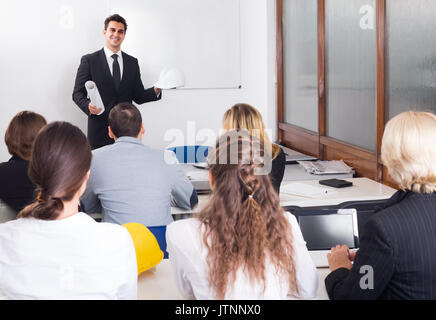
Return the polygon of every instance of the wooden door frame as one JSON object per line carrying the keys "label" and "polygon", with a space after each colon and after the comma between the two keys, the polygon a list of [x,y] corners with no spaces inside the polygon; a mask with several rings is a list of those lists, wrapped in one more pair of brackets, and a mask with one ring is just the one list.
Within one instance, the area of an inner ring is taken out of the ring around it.
{"label": "wooden door frame", "polygon": [[342,159],[355,168],[357,176],[364,176],[380,182],[385,180],[386,174],[380,161],[381,144],[386,118],[386,87],[385,83],[386,75],[386,41],[385,37],[386,13],[386,0],[376,0],[376,49],[374,53],[376,57],[375,99],[374,103],[375,113],[375,151],[366,150],[326,136],[326,62],[325,23],[325,0],[317,0],[317,12],[318,88],[318,133],[284,122],[284,102],[283,37],[283,0],[276,0],[277,8],[277,56],[276,60],[277,70],[277,136],[285,145],[298,151],[309,154],[323,160]]}

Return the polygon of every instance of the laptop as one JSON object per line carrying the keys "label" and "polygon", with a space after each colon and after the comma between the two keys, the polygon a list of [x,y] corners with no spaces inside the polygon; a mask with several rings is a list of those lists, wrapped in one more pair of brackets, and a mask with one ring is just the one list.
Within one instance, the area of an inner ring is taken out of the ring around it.
{"label": "laptop", "polygon": [[346,245],[351,249],[358,249],[359,243],[358,232],[357,213],[356,209],[322,209],[320,210],[306,210],[296,211],[295,215],[299,223],[302,234],[306,242],[307,247],[316,267],[328,267],[327,253],[330,253],[332,247],[339,245]]}

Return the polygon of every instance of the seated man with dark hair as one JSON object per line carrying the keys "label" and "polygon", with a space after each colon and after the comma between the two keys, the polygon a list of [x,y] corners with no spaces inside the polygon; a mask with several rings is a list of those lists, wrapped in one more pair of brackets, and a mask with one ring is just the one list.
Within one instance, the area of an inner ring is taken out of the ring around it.
{"label": "seated man with dark hair", "polygon": [[94,150],[90,176],[85,194],[81,198],[82,209],[88,213],[102,213],[102,221],[123,224],[135,222],[148,226],[165,225],[173,221],[170,211],[171,200],[177,206],[187,209],[193,208],[198,202],[197,193],[179,165],[173,152],[167,151],[154,150],[144,145],[140,140],[145,131],[139,110],[132,103],[120,103],[112,109],[109,115],[109,136],[115,140],[114,144]]}

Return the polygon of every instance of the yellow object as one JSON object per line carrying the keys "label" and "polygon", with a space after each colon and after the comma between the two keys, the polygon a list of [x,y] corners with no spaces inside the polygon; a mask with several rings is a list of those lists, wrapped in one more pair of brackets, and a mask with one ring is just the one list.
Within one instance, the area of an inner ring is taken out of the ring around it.
{"label": "yellow object", "polygon": [[123,225],[129,232],[133,240],[134,245],[136,253],[137,262],[138,268],[138,275],[147,270],[155,266],[160,263],[164,256],[155,237],[148,228],[138,223],[128,223]]}

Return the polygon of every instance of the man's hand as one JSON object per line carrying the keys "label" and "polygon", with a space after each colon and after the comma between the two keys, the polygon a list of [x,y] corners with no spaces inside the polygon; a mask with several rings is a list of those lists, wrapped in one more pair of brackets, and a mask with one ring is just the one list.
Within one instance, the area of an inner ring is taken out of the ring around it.
{"label": "man's hand", "polygon": [[161,93],[161,89],[156,87],[153,87],[156,95],[160,94]]}
{"label": "man's hand", "polygon": [[90,113],[95,115],[100,113],[102,110],[102,108],[98,108],[95,106],[90,102],[88,106]]}
{"label": "man's hand", "polygon": [[[349,248],[345,245],[339,246],[341,245],[337,245],[336,247],[331,249],[331,253],[327,254],[327,257],[329,265],[330,270],[333,271],[340,268],[344,268],[351,269],[352,265],[351,261],[349,257]],[[352,257],[354,260],[354,253]]]}

